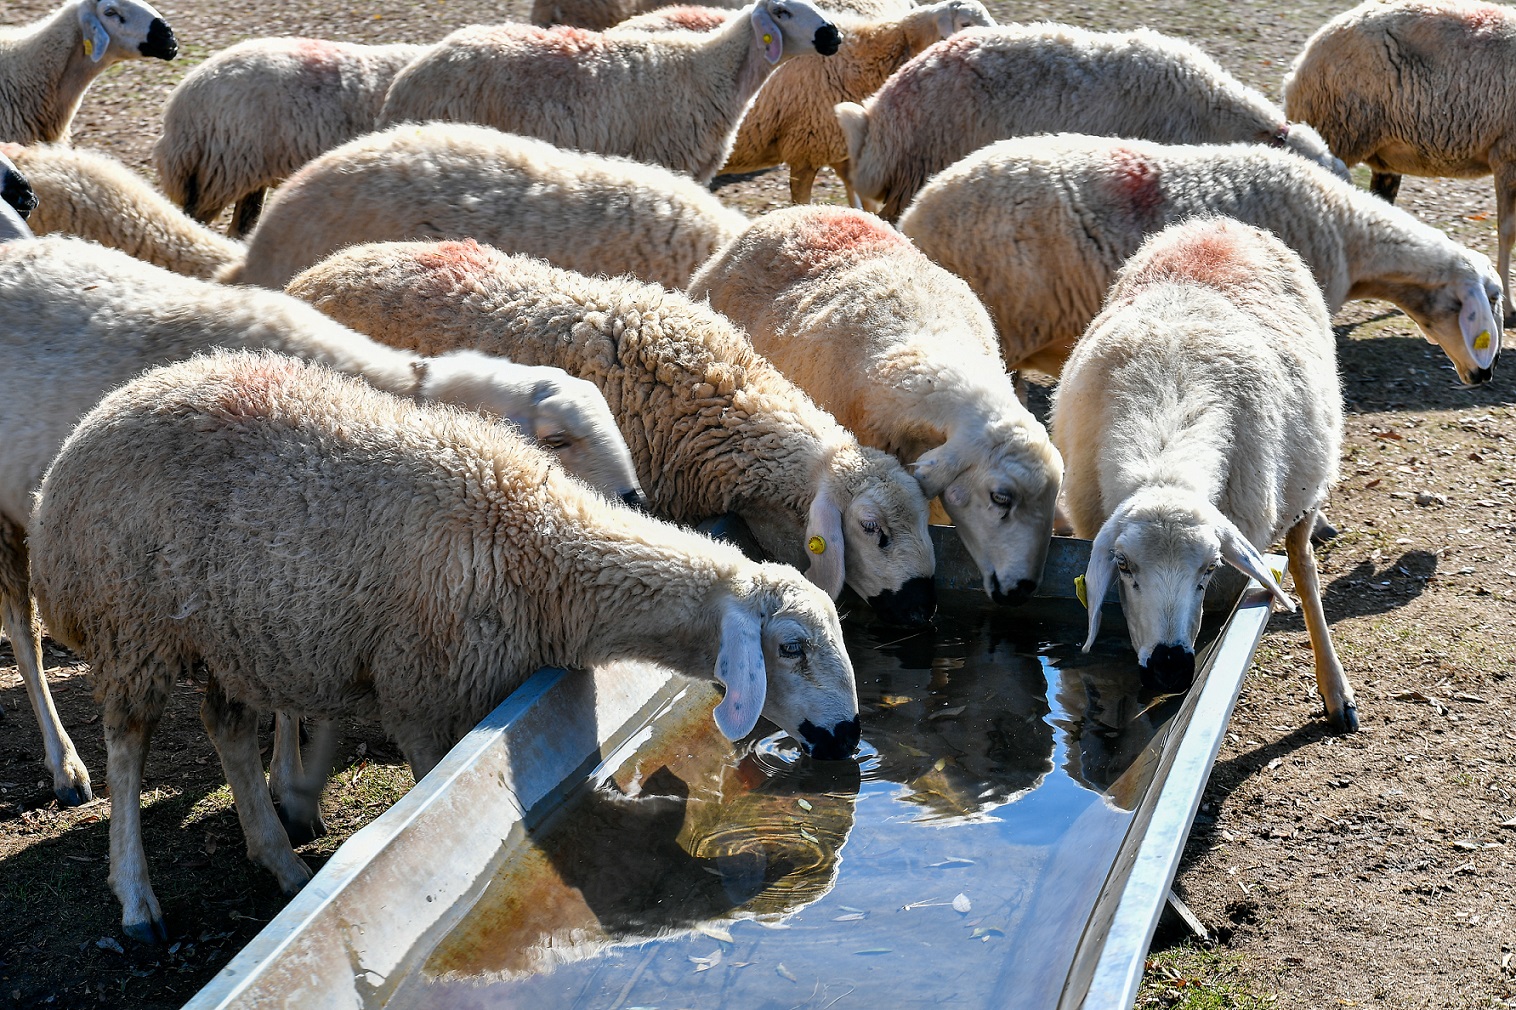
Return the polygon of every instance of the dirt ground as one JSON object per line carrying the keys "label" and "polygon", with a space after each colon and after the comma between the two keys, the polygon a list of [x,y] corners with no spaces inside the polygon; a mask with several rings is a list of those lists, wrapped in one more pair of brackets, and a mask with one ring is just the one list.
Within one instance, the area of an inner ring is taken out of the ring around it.
{"label": "dirt ground", "polygon": [[[1509,369],[1481,390],[1460,389],[1446,361],[1401,314],[1381,303],[1353,303],[1338,315],[1349,434],[1330,514],[1344,532],[1320,553],[1327,615],[1359,702],[1362,732],[1343,738],[1327,732],[1314,684],[1308,641],[1298,615],[1276,615],[1251,672],[1190,839],[1176,887],[1218,939],[1214,944],[1181,943],[1154,950],[1140,1007],[1516,1007],[1516,812],[1512,710],[1516,700],[1516,546],[1516,397]],[[158,894],[174,933],[166,949],[141,948],[118,935],[118,907],[105,882],[108,822],[104,800],[61,811],[50,794],[36,730],[7,645],[0,650],[0,944],[0,1005],[176,1007],[192,994],[283,905],[270,876],[249,866],[218,763],[198,723],[196,688],[180,685],[148,762],[144,820]],[[294,0],[164,3],[158,5],[177,31],[183,54],[173,65],[133,63],[113,69],[89,92],[74,128],[75,144],[108,150],[145,172],[163,101],[176,79],[206,55],[247,36],[298,34],[366,42],[428,40],[466,23],[525,18],[525,4],[455,0],[316,10]],[[1147,25],[1193,39],[1239,76],[1276,99],[1288,60],[1337,5],[1105,0],[1041,5],[991,0],[1001,21],[1047,17],[1104,29]],[[411,784],[397,753],[374,730],[350,726],[325,814],[333,834],[301,851],[315,865]],[[1488,181],[1405,180],[1400,205],[1493,257],[1493,198]],[[104,780],[103,746],[85,668],[50,645],[48,674],[63,717],[99,790]],[[782,205],[787,195],[783,170],[720,191],[723,197],[752,212]],[[26,22],[51,7],[45,0],[6,0],[0,21]],[[840,190],[828,181],[817,198],[836,201]]]}

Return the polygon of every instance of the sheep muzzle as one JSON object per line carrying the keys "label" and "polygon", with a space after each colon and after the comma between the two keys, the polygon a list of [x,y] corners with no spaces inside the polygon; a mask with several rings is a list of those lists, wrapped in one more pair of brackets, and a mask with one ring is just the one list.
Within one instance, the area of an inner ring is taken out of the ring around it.
{"label": "sheep muzzle", "polygon": [[169,60],[174,59],[178,53],[178,45],[175,35],[166,22],[159,18],[151,23],[146,40],[137,47],[141,56]]}
{"label": "sheep muzzle", "polygon": [[840,49],[841,35],[836,26],[828,23],[817,29],[813,38],[813,46],[821,56],[832,56]]}
{"label": "sheep muzzle", "polygon": [[841,761],[851,759],[861,738],[861,725],[857,716],[838,723],[830,730],[823,729],[806,720],[800,725],[800,732],[806,749],[810,756],[818,760]]}

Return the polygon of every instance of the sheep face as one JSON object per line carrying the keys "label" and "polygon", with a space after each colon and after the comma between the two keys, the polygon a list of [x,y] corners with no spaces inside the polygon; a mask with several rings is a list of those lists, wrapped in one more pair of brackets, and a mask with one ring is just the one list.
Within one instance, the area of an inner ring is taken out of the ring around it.
{"label": "sheep face", "polygon": [[837,761],[851,757],[860,738],[856,687],[838,616],[830,598],[788,566],[765,564],[756,578],[738,580],[722,603],[721,639],[714,677],[726,686],[726,695],[713,714],[719,728],[729,739],[739,739],[752,731],[760,713],[789,734],[814,758]]}
{"label": "sheep face", "polygon": [[592,383],[550,366],[529,366],[470,350],[461,350],[416,363],[421,397],[504,418],[557,457],[565,469],[607,496],[639,507],[644,499],[629,450],[599,389]]}
{"label": "sheep face", "polygon": [[834,55],[840,46],[841,33],[820,11],[805,0],[760,0],[752,9],[751,18],[755,41],[769,64],[776,64],[787,58],[815,53],[825,56]]}
{"label": "sheep face", "polygon": [[178,48],[174,33],[159,13],[150,5],[139,0],[82,0],[78,10],[78,19],[83,36],[85,53],[96,64],[110,55],[114,60],[142,57],[170,60],[177,56]]}
{"label": "sheep face", "polygon": [[1503,340],[1502,289],[1500,281],[1488,259],[1481,254],[1465,251],[1472,263],[1465,275],[1438,287],[1380,284],[1384,297],[1389,297],[1413,319],[1428,342],[1439,345],[1451,361],[1461,382],[1470,386],[1486,383],[1492,378]]}
{"label": "sheep face", "polygon": [[981,570],[985,590],[998,604],[1021,605],[1037,590],[1050,543],[1056,502],[1062,476],[1062,463],[1056,449],[1045,438],[1036,443],[1022,439],[994,446],[955,444],[952,440],[923,455],[915,464],[914,474],[928,497],[939,497],[967,549]]}
{"label": "sheep face", "polygon": [[865,447],[861,469],[850,465],[827,474],[811,506],[806,533],[806,549],[811,563],[805,575],[835,599],[845,583],[866,599],[883,621],[908,626],[925,625],[935,612],[934,557],[928,526],[927,502],[919,483],[907,473],[891,455]]}
{"label": "sheep face", "polygon": [[1085,581],[1089,606],[1089,634],[1083,650],[1089,651],[1099,630],[1100,604],[1112,579],[1117,579],[1123,614],[1146,681],[1163,691],[1185,690],[1193,679],[1195,667],[1194,643],[1198,635],[1206,586],[1223,560],[1259,581],[1289,610],[1294,606],[1270,574],[1258,553],[1231,521],[1208,503],[1190,504],[1161,489],[1133,495],[1104,523],[1093,544]]}
{"label": "sheep face", "polygon": [[37,206],[37,200],[31,186],[10,160],[4,154],[0,154],[0,200],[9,205],[21,219],[25,220]]}

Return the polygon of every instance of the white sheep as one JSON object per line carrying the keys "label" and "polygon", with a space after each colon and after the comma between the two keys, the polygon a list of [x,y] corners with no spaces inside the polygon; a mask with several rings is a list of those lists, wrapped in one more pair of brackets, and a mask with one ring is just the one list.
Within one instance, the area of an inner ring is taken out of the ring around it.
{"label": "white sheep", "polygon": [[[728,16],[744,6],[744,0],[710,0],[706,4],[664,7],[668,0],[534,0],[530,17],[531,23],[538,26],[567,25],[598,31],[626,28],[634,30],[708,30],[697,26],[706,23],[706,17],[682,12],[701,9]],[[827,10],[869,18],[901,13],[914,6],[914,0],[828,0],[823,6]],[[658,15],[640,28],[628,26],[626,22],[645,15]],[[675,10],[682,13],[670,16],[663,13]]]}
{"label": "white sheep", "polygon": [[0,352],[7,364],[0,372],[0,621],[10,632],[18,666],[42,728],[46,759],[59,800],[71,806],[90,798],[89,776],[54,711],[41,672],[40,638],[33,623],[26,568],[25,536],[32,497],[45,469],[76,421],[105,393],[145,369],[215,347],[269,349],[295,355],[353,374],[395,394],[449,402],[505,417],[559,453],[566,466],[608,494],[640,503],[640,491],[629,453],[599,392],[589,383],[556,370],[519,365],[470,352],[428,359],[381,345],[338,324],[293,298],[256,289],[231,289],[174,274],[106,248],[73,238],[52,237],[0,245]]}
{"label": "white sheep", "polygon": [[16,153],[13,145],[0,144],[0,201],[9,206],[20,219],[24,220],[35,210],[37,202],[35,191],[29,182],[9,156]]}
{"label": "white sheep", "polygon": [[62,145],[46,144],[26,146],[0,143],[0,149],[24,169],[36,192],[38,207],[30,222],[36,235],[60,233],[86,238],[187,276],[207,278],[244,258],[245,247],[191,220],[127,166],[107,155]]}
{"label": "white sheep", "polygon": [[801,568],[835,599],[846,582],[889,622],[923,624],[936,609],[926,501],[919,485],[893,457],[860,443],[756,351],[740,330],[718,314],[678,294],[625,278],[592,278],[466,241],[435,243],[382,243],[345,249],[293,279],[287,291],[382,342],[430,354],[468,346],[526,362],[556,365],[599,386],[625,434],[653,512],[687,524],[731,512],[741,516],[770,555]]}
{"label": "white sheep", "polygon": [[1062,24],[1038,23],[967,30],[931,47],[904,66],[864,105],[842,104],[836,111],[845,137],[853,187],[863,198],[883,204],[882,214],[893,222],[932,175],[983,146],[1008,137],[1054,132],[1129,137],[1165,143],[1254,143],[1287,149],[1347,177],[1346,171],[1311,127],[1287,122],[1283,113],[1257,91],[1242,84],[1193,44],[1149,30],[1097,33]]}
{"label": "white sheep", "polygon": [[789,166],[791,201],[798,204],[809,203],[816,172],[823,166],[830,167],[845,183],[849,200],[857,206],[847,171],[847,145],[833,109],[839,102],[860,101],[875,92],[902,64],[931,45],[964,28],[996,24],[979,0],[941,0],[885,19],[844,23],[844,38],[836,55],[830,58],[800,57],[777,69],[760,90],[744,116],[722,172],[732,174],[747,173],[782,163]]}
{"label": "white sheep", "polygon": [[1289,115],[1311,123],[1346,164],[1367,163],[1373,171],[1371,190],[1393,203],[1403,174],[1469,178],[1495,174],[1499,277],[1506,288],[1504,314],[1507,325],[1515,321],[1509,287],[1511,253],[1516,226],[1516,97],[1500,84],[1516,57],[1516,10],[1473,0],[1371,0],[1334,17],[1311,37],[1284,80],[1284,99]]}
{"label": "white sheep", "polygon": [[938,497],[982,573],[985,591],[1000,603],[1022,603],[1037,589],[1049,545],[1063,465],[1041,424],[1020,403],[1002,362],[992,322],[966,283],[931,262],[893,229],[869,213],[843,208],[800,206],[765,214],[694,276],[688,292],[745,329],[755,348],[866,444],[891,453],[910,467],[927,497]]}
{"label": "white sheep", "polygon": [[0,26],[0,141],[23,143],[68,141],[71,122],[87,88],[101,73],[120,61],[139,58],[173,59],[179,50],[173,32],[157,11],[143,0],[69,0],[41,20],[22,26]]}
{"label": "white sheep", "polygon": [[1096,313],[1117,270],[1149,234],[1192,216],[1217,213],[1272,231],[1304,259],[1322,288],[1330,312],[1352,299],[1379,298],[1396,304],[1417,324],[1428,341],[1442,346],[1464,384],[1488,382],[1501,341],[1500,282],[1488,258],[1453,242],[1444,234],[1301,158],[1254,145],[1168,146],[1133,140],[1062,135],[1008,140],[986,147],[935,176],[900,220],[900,228],[935,261],[965,278],[987,305],[999,328],[1006,365],[1057,375],[1072,346]]}
{"label": "white sheep", "polygon": [[665,6],[629,17],[602,30],[611,33],[634,32],[657,32],[678,31],[709,32],[727,23],[737,13],[734,9],[690,4]]}
{"label": "white sheep", "polygon": [[1286,609],[1295,609],[1258,554],[1282,535],[1316,661],[1317,682],[1333,726],[1348,732],[1359,727],[1354,698],[1330,641],[1310,539],[1315,518],[1336,478],[1344,425],[1334,337],[1325,303],[1305,263],[1280,240],[1260,229],[1222,218],[1202,219],[1173,226],[1151,237],[1123,266],[1104,309],[1074,349],[1055,395],[1051,429],[1069,467],[1064,493],[1077,535],[1094,539],[1086,576],[1089,613],[1088,651],[1099,628],[1101,603],[1112,581],[1117,581],[1125,620],[1141,664],[1160,689],[1181,690],[1192,680],[1204,591],[1211,574],[1223,561],[1259,580]]}
{"label": "white sheep", "polygon": [[324,152],[373,129],[387,90],[395,74],[427,48],[417,44],[366,45],[305,38],[249,39],[214,54],[188,73],[171,93],[163,110],[162,133],[152,151],[164,191],[195,220],[209,223],[228,204],[236,204],[228,233],[239,238],[250,232],[263,206],[264,192]]}
{"label": "white sheep", "polygon": [[628,157],[692,175],[700,184],[708,183],[724,163],[744,110],[777,64],[805,53],[835,54],[841,39],[837,29],[808,0],[758,0],[721,28],[706,34],[688,32],[600,34],[573,28],[544,29],[514,24],[466,28],[452,34],[401,71],[393,80],[378,122],[381,127],[405,121],[442,120],[474,122],[542,138],[562,147]]}
{"label": "white sheep", "polygon": [[401,748],[419,781],[475,724],[540,666],[584,669],[624,658],[650,661],[727,687],[713,716],[725,736],[745,737],[763,714],[819,759],[848,759],[859,740],[857,694],[836,611],[824,593],[787,566],[751,563],[736,549],[603,501],[524,440],[474,415],[415,403],[292,358],[220,351],[147,373],[107,396],[70,435],[39,489],[31,530],[34,583],[48,629],[90,662],[101,701],[112,803],[110,877],[127,935],[148,942],[167,939],[141,843],[139,793],[148,741],[178,675],[203,673],[208,688],[202,716],[220,754],[253,860],[270,869],[288,894],[311,877],[278,822],[264,782],[256,732],[258,709],[376,718]]}
{"label": "white sheep", "polygon": [[470,124],[434,123],[400,126],[361,137],[314,160],[276,191],[250,240],[245,263],[228,270],[221,279],[280,288],[295,274],[345,245],[380,240],[471,237],[504,250],[543,257],[560,266],[586,273],[627,274],[670,287],[682,287],[701,262],[746,227],[747,219],[693,182],[657,166],[563,150],[547,142]]}

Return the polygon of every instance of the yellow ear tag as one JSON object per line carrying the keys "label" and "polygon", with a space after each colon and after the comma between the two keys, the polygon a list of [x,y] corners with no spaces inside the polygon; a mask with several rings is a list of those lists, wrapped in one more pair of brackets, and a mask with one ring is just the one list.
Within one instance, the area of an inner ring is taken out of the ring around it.
{"label": "yellow ear tag", "polygon": [[1088,608],[1089,604],[1087,598],[1086,580],[1084,575],[1076,575],[1073,581],[1076,595],[1081,604]]}
{"label": "yellow ear tag", "polygon": [[[763,42],[767,45],[772,42],[772,35],[766,32],[762,37]],[[815,551],[815,553],[821,553],[821,551]]]}
{"label": "yellow ear tag", "polygon": [[87,38],[83,40],[83,46],[86,57],[92,57],[93,51],[93,42]]}
{"label": "yellow ear tag", "polygon": [[1491,342],[1491,333],[1487,330],[1481,332],[1475,339],[1472,347],[1476,350],[1483,351],[1489,349]]}
{"label": "yellow ear tag", "polygon": [[1284,577],[1284,569],[1271,567],[1270,571],[1274,578],[1276,584],[1282,584]]}
{"label": "yellow ear tag", "polygon": [[823,554],[827,547],[826,542],[823,537],[816,535],[809,538],[807,542],[807,547],[810,552],[817,555]]}

